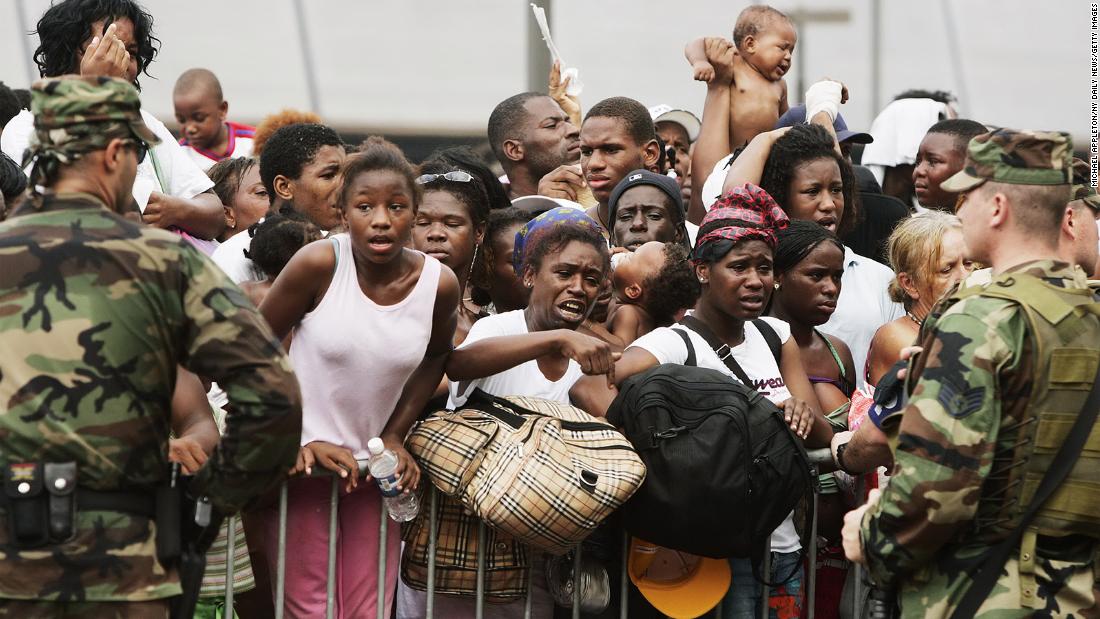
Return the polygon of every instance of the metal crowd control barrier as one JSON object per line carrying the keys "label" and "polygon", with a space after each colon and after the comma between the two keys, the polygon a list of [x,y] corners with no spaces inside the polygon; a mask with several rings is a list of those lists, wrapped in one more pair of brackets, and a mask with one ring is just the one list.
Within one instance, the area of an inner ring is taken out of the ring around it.
{"label": "metal crowd control barrier", "polygon": [[[332,477],[327,565],[326,617],[332,619],[335,607],[336,537],[338,518],[339,485],[343,480],[317,465],[312,475]],[[287,482],[280,486],[278,509],[279,518],[277,567],[275,577],[275,619],[284,618],[286,564]],[[426,618],[433,619],[435,610],[435,559],[438,540],[438,491],[432,488],[428,494],[427,507],[430,511],[426,607]],[[817,528],[817,507],[815,499],[812,508],[810,546],[807,550],[808,584],[805,600],[807,618],[813,619],[816,578]],[[478,527],[478,548],[475,607],[475,619],[483,619],[485,606],[486,556],[482,551],[487,535],[485,524]],[[225,593],[225,608],[228,616],[232,616],[234,595],[233,586],[235,567],[236,515],[228,519],[227,562]],[[620,609],[619,616],[624,619],[628,618],[629,578],[627,571],[630,538],[624,532],[619,588]],[[576,576],[580,573],[582,553],[579,545],[575,550],[573,559],[572,618],[581,618],[581,579]],[[390,522],[384,501],[380,513],[378,571],[380,576],[385,574],[388,559],[385,541]],[[385,580],[382,576],[378,581],[377,619],[385,618]],[[528,619],[532,616],[532,597],[534,568],[528,571],[528,589],[523,616]],[[832,462],[828,449],[809,451],[811,462],[817,464]],[[762,586],[760,618],[769,618],[769,587]],[[771,580],[770,559],[771,553],[767,551],[761,573],[767,580]],[[862,603],[862,579],[857,577],[857,617]],[[722,608],[720,604],[709,616],[722,617]],[[359,465],[361,473],[366,471],[366,460],[360,460]]]}

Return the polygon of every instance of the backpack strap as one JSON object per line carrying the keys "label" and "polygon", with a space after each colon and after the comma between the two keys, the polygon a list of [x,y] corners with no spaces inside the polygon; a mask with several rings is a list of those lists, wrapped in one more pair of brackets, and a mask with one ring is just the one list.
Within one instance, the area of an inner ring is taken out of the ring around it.
{"label": "backpack strap", "polygon": [[758,330],[767,343],[772,354],[778,365],[781,365],[782,351],[782,344],[777,333],[771,325],[763,318],[753,319],[752,323]]}
{"label": "backpack strap", "polygon": [[697,367],[697,360],[694,347],[687,332],[681,329],[672,328],[671,330],[681,337],[685,344],[687,351],[687,358],[683,365],[691,367]]}
{"label": "backpack strap", "polygon": [[753,383],[746,373],[737,362],[730,347],[719,339],[703,322],[691,316],[686,316],[678,323],[694,331],[703,338],[714,351],[720,359],[746,387],[753,388]]}

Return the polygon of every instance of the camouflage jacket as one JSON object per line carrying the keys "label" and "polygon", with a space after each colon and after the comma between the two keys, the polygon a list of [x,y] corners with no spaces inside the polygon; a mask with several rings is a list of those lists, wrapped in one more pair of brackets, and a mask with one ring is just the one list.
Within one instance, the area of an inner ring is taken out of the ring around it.
{"label": "camouflage jacket", "polygon": [[[29,461],[78,463],[78,486],[95,490],[150,492],[167,479],[170,409],[177,364],[217,381],[227,394],[233,409],[220,445],[194,480],[193,493],[207,495],[222,511],[234,511],[276,483],[293,462],[298,446],[301,419],[300,396],[285,353],[247,297],[211,262],[179,236],[123,219],[90,194],[46,195],[41,211],[26,204],[0,226],[0,443],[0,465]],[[10,545],[6,516],[0,519],[0,598],[72,600],[150,600],[178,594],[178,575],[156,562],[153,524],[145,517],[117,512],[87,511],[78,514],[76,539],[58,546],[18,551]]]}
{"label": "camouflage jacket", "polygon": [[[990,472],[1012,463],[995,460],[994,453],[1004,451],[1017,439],[1013,432],[1000,432],[1001,427],[1024,417],[1034,365],[1030,328],[1020,307],[1009,301],[974,296],[957,302],[927,324],[920,335],[924,351],[913,366],[916,383],[899,423],[883,429],[896,441],[894,470],[877,506],[867,511],[861,528],[864,554],[871,576],[880,586],[892,584],[897,589],[903,617],[949,617],[971,583],[970,573],[995,542],[974,523],[989,497],[1010,490],[998,487]],[[1038,549],[1036,563],[1040,609],[1044,603],[1051,616],[1098,617],[1093,601],[1092,543],[1062,551],[1056,556]],[[1013,556],[978,617],[995,618],[1031,617],[1037,610],[1022,607],[1017,555]],[[1086,288],[1084,272],[1059,261],[1035,261],[1009,270],[1043,278],[1069,288]]]}

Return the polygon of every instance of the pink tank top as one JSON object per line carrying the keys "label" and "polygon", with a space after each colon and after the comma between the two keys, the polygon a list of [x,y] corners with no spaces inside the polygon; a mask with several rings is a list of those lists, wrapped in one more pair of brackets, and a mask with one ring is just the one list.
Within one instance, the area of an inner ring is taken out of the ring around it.
{"label": "pink tank top", "polygon": [[330,236],[336,247],[337,264],[330,286],[316,308],[304,317],[294,332],[290,352],[290,358],[300,384],[303,401],[302,445],[319,440],[348,448],[360,459],[368,458],[367,441],[380,434],[393,412],[407,379],[423,359],[431,333],[432,321],[441,264],[434,258],[426,255],[418,282],[404,299],[392,305],[382,306],[375,303],[363,293],[358,282],[348,233]]}

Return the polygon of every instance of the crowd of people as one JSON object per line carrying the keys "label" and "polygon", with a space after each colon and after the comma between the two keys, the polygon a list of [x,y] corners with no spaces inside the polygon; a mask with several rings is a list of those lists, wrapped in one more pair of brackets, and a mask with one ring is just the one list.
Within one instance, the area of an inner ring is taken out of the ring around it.
{"label": "crowd of people", "polygon": [[[21,91],[0,85],[0,261],[0,456],[7,498],[0,501],[0,616],[166,616],[181,576],[161,563],[157,526],[126,497],[162,485],[174,461],[220,512],[244,514],[232,548],[225,527],[212,549],[195,616],[220,617],[226,557],[235,552],[238,616],[272,615],[280,531],[273,489],[287,478],[285,612],[292,617],[323,617],[327,605],[330,481],[315,469],[338,475],[335,617],[425,617],[427,563],[435,562],[435,617],[474,617],[477,553],[486,553],[485,617],[563,616],[557,560],[497,530],[480,539],[477,519],[454,497],[439,496],[438,543],[429,545],[429,511],[379,537],[382,492],[360,469],[376,436],[397,456],[400,490],[424,493],[431,485],[404,443],[419,418],[435,410],[462,408],[472,393],[546,398],[603,418],[623,382],[661,364],[698,365],[744,383],[773,403],[806,449],[830,449],[837,472],[823,471],[817,504],[819,554],[810,561],[794,512],[770,535],[770,573],[746,558],[730,559],[717,617],[756,617],[763,603],[776,619],[840,617],[845,583],[862,563],[879,587],[896,589],[903,616],[948,616],[958,608],[983,550],[1010,532],[1020,487],[1042,478],[1010,472],[1033,457],[1022,445],[1057,435],[1034,411],[1079,411],[1099,361],[1100,331],[1087,294],[1070,304],[1047,289],[1088,291],[1088,277],[1100,277],[1100,206],[1088,171],[1064,133],[1009,131],[958,117],[951,93],[913,89],[887,104],[867,132],[849,130],[840,113],[849,91],[830,78],[792,94],[784,80],[798,45],[795,24],[776,8],[754,4],[737,15],[731,39],[703,38],[686,43],[684,75],[706,83],[701,115],[619,95],[583,107],[555,64],[546,93],[520,92],[486,111],[489,157],[470,148],[441,149],[417,164],[382,136],[351,145],[313,113],[282,109],[253,127],[234,121],[215,66],[181,73],[171,95],[179,137],[141,106],[137,89],[159,50],[151,16],[133,0],[60,0],[38,21],[35,60],[44,79]],[[1085,616],[1094,610],[1096,532],[1044,522],[1013,557],[981,616]],[[607,600],[582,616],[672,617],[667,595],[696,596],[701,578],[632,573],[627,598],[619,599],[623,529],[611,519],[583,546],[606,582]],[[77,504],[69,538],[43,531],[55,550],[23,544],[16,513],[39,479],[27,463],[76,462]],[[1013,286],[1027,275],[1047,288],[1001,305],[961,291]],[[912,356],[908,408],[875,404],[876,391],[895,388],[899,360]],[[815,599],[807,599],[808,572],[819,574]]]}

